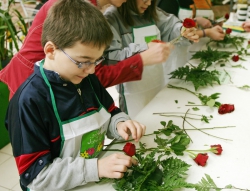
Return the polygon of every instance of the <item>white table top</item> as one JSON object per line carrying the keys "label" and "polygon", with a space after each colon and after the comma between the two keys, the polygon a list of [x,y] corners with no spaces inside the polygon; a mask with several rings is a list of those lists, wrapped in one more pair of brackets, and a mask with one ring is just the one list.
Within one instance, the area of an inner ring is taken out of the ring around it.
{"label": "white table top", "polygon": [[[191,165],[189,169],[186,181],[192,183],[198,183],[205,174],[210,175],[219,188],[231,184],[238,188],[250,189],[250,164],[249,160],[250,156],[250,127],[250,91],[240,89],[236,86],[250,85],[250,57],[244,57],[245,61],[241,61],[236,64],[241,64],[247,69],[227,67],[216,67],[217,70],[225,70],[231,74],[232,85],[229,80],[225,80],[221,85],[208,86],[204,88],[199,88],[198,91],[204,95],[210,95],[214,93],[221,93],[218,101],[223,104],[235,104],[235,111],[229,114],[220,115],[217,108],[212,108],[205,106],[196,106],[201,110],[197,111],[192,110],[193,106],[186,106],[189,101],[200,105],[200,100],[195,96],[183,90],[171,89],[166,86],[162,89],[148,105],[136,116],[135,120],[139,121],[147,126],[146,134],[152,133],[154,130],[162,128],[160,121],[166,121],[173,120],[173,122],[181,128],[184,119],[175,117],[167,117],[156,115],[152,113],[167,112],[185,112],[190,109],[189,113],[205,115],[213,115],[213,119],[207,124],[201,121],[189,120],[191,124],[199,128],[222,126],[236,126],[231,128],[208,130],[206,132],[217,136],[233,140],[231,141],[223,140],[206,135],[196,130],[186,130],[193,141],[188,147],[188,149],[206,149],[215,144],[222,144],[223,151],[221,155],[216,155],[208,152],[209,158],[205,167],[198,166],[187,154],[179,158]],[[111,184],[101,184],[91,183],[71,190],[100,190],[105,191],[114,190]],[[194,91],[193,85],[182,80],[171,80],[169,84],[184,87]],[[141,142],[151,146],[155,145],[153,140],[155,136],[150,136],[141,138]],[[122,149],[123,145],[115,145],[111,148],[118,148]],[[189,124],[185,123],[185,128],[190,128]],[[109,156],[110,152],[104,154]],[[178,103],[174,102],[178,99]],[[250,35],[244,34],[248,37]]]}

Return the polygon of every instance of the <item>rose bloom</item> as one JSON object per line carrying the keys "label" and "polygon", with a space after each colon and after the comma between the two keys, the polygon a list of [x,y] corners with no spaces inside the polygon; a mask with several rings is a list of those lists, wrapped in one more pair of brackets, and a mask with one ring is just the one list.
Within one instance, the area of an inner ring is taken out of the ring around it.
{"label": "rose bloom", "polygon": [[232,58],[233,61],[236,62],[239,60],[239,56],[238,55],[234,55]]}
{"label": "rose bloom", "polygon": [[123,148],[123,150],[127,155],[132,157],[133,156],[136,154],[136,148],[134,144],[129,142],[127,142]]}
{"label": "rose bloom", "polygon": [[215,153],[217,155],[221,155],[221,154],[223,150],[220,144],[216,144],[218,145],[212,145],[209,147],[216,149],[211,152]]}
{"label": "rose bloom", "polygon": [[183,26],[186,28],[191,28],[196,26],[196,24],[194,20],[189,18],[186,18],[183,22]]}
{"label": "rose bloom", "polygon": [[228,28],[226,30],[226,34],[230,34],[232,31],[232,29]]}
{"label": "rose bloom", "polygon": [[154,40],[150,41],[152,42],[159,43],[166,43],[160,40],[156,39]]}
{"label": "rose bloom", "polygon": [[220,106],[218,110],[219,115],[220,114],[224,114],[233,112],[235,109],[233,104],[224,104],[220,105]]}
{"label": "rose bloom", "polygon": [[200,153],[198,154],[197,155],[195,159],[194,157],[194,160],[197,164],[201,166],[205,166],[208,159],[208,157],[207,153]]}
{"label": "rose bloom", "polygon": [[224,19],[229,19],[229,14],[227,12],[224,17],[226,18]]}

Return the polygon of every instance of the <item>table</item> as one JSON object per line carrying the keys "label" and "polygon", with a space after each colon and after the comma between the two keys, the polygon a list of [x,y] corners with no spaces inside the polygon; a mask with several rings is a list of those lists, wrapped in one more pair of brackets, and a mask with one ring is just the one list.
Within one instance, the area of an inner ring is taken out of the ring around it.
{"label": "table", "polygon": [[[250,85],[250,57],[245,57],[246,61],[239,62],[247,69],[227,67],[222,67],[215,66],[215,68],[222,71],[225,69],[231,76],[233,84],[227,79],[220,85],[209,86],[205,88],[201,88],[197,91],[205,95],[210,95],[213,93],[221,93],[218,101],[222,103],[235,104],[235,111],[229,114],[219,115],[217,108],[212,108],[205,106],[198,106],[199,111],[193,111],[191,106],[186,106],[189,101],[200,105],[200,101],[197,97],[186,91],[169,88],[166,85],[154,98],[134,119],[148,126],[146,134],[152,133],[154,130],[162,128],[160,121],[166,121],[173,120],[176,125],[182,128],[183,119],[174,117],[166,117],[158,115],[153,115],[153,113],[166,112],[186,112],[189,108],[191,113],[195,113],[205,115],[213,115],[213,118],[208,125],[201,121],[189,121],[198,128],[221,126],[236,126],[230,128],[211,130],[206,130],[206,132],[217,136],[233,140],[230,141],[219,139],[202,133],[196,130],[186,130],[194,142],[189,145],[188,149],[206,149],[208,145],[221,144],[223,149],[222,155],[216,155],[209,152],[209,158],[205,167],[198,166],[187,154],[177,157],[192,165],[189,169],[186,182],[196,183],[201,180],[205,173],[211,176],[218,187],[224,187],[230,184],[239,188],[250,189],[250,161],[249,163],[250,151],[248,147],[250,144],[250,91],[240,89],[236,86]],[[91,183],[71,190],[81,190],[100,190],[105,191],[114,190],[111,184],[102,184]],[[169,84],[184,87],[194,91],[193,85],[180,80],[170,80]],[[142,137],[141,142],[151,146],[155,144],[152,137]],[[121,149],[124,145],[113,145],[112,148],[117,148]],[[185,123],[185,129],[191,126]],[[248,39],[250,34],[244,34]],[[109,151],[104,156],[111,154]],[[194,64],[197,61],[190,61]],[[179,100],[177,104],[175,100]]]}

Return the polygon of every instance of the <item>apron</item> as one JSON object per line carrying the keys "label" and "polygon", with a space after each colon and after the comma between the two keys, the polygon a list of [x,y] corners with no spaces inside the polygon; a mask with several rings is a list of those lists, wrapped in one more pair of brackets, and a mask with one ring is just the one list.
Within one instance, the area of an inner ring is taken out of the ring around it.
{"label": "apron", "polygon": [[40,70],[43,77],[50,90],[50,94],[52,102],[53,109],[60,127],[60,132],[62,141],[61,146],[60,158],[69,157],[73,157],[75,158],[81,156],[87,159],[96,158],[102,150],[104,143],[105,136],[107,131],[111,116],[102,105],[99,100],[97,96],[95,95],[100,105],[97,111],[93,111],[77,117],[70,119],[66,121],[61,121],[58,112],[56,105],[56,101],[50,84],[44,72],[43,66],[44,60],[40,64]]}
{"label": "apron", "polygon": [[[125,112],[132,118],[134,118],[146,105],[162,88],[164,83],[163,68],[162,64],[158,64],[156,65],[148,66],[144,66],[142,75],[142,79],[138,81],[129,82],[125,83],[119,85],[118,90],[120,94],[120,106],[124,112]],[[133,42],[139,44],[147,42],[148,43],[155,39],[161,39],[159,30],[155,24],[140,27],[132,28],[133,34]]]}

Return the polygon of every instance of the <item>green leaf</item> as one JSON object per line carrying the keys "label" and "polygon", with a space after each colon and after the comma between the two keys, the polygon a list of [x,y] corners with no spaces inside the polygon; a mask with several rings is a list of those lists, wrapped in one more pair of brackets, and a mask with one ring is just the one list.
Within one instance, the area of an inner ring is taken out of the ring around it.
{"label": "green leaf", "polygon": [[197,107],[193,107],[192,109],[195,111],[201,110]]}

